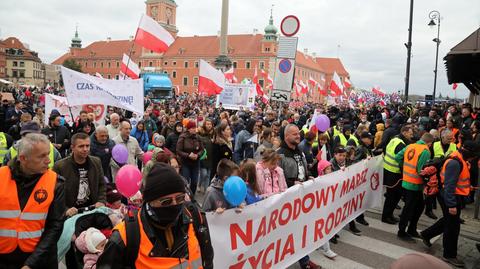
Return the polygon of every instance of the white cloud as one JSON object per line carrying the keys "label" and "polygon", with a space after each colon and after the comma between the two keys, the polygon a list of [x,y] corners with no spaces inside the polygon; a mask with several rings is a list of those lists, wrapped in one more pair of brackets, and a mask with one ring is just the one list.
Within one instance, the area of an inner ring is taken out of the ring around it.
{"label": "white cloud", "polygon": [[[278,29],[281,18],[289,14],[297,15],[301,22],[299,49],[308,48],[310,52],[316,52],[318,56],[333,57],[339,55],[356,85],[366,88],[377,85],[388,91],[395,91],[404,89],[404,82],[406,59],[406,50],[403,44],[407,41],[409,0],[292,0],[288,1],[273,0],[269,1],[259,0],[230,0],[229,33],[252,33],[254,28],[262,32],[268,22],[271,4],[274,4],[274,20]],[[34,1],[20,0],[3,0],[0,15],[1,37],[17,36],[39,54],[44,61],[50,62],[64,53],[70,44],[77,22],[83,45],[110,37],[114,39],[125,39],[134,34],[140,15],[146,11],[144,1],[120,0],[107,0],[99,1],[91,0],[73,1],[51,0]],[[442,59],[451,48],[480,26],[480,1],[464,0],[439,0],[435,1],[415,1],[413,33],[413,53],[410,84],[411,94],[431,94],[433,87],[433,74],[435,54],[435,44],[432,40],[436,34],[436,30],[428,27],[428,13],[434,9],[440,11],[443,19],[441,25],[438,81],[437,88],[442,94],[454,96],[450,86],[447,82],[444,64]],[[180,36],[201,35],[215,35],[220,28],[221,0],[178,0],[177,23]],[[467,96],[468,90],[461,85],[457,90],[458,96]]]}

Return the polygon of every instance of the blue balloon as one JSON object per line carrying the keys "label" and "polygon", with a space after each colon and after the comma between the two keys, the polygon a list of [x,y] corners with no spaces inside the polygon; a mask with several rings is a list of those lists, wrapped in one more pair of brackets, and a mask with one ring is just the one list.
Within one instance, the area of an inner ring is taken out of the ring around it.
{"label": "blue balloon", "polygon": [[237,206],[239,205],[245,200],[247,192],[247,188],[244,180],[241,178],[237,176],[230,176],[225,182],[223,188],[223,193],[227,201],[233,206]]}
{"label": "blue balloon", "polygon": [[65,123],[65,119],[66,118],[62,117],[60,119],[60,124],[62,127]]}

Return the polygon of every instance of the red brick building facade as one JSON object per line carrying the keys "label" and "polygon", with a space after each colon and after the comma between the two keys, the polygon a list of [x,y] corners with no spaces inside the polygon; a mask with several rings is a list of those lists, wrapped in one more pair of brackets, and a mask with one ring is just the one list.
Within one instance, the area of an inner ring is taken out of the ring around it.
{"label": "red brick building facade", "polygon": [[[171,79],[173,85],[179,88],[181,92],[193,92],[197,90],[199,72],[198,67],[199,60],[203,59],[213,64],[220,51],[220,45],[219,36],[197,36],[185,37],[177,36],[176,18],[177,6],[174,0],[146,0],[146,14],[158,21],[161,25],[176,37],[175,41],[164,54],[155,53],[133,44],[132,40],[117,40],[97,41],[84,48],[80,47],[78,35],[72,41],[72,47],[68,53],[55,60],[52,64],[61,64],[67,59],[74,59],[81,64],[83,72],[93,74],[97,72],[106,78],[118,78],[123,53],[128,54],[133,45],[132,58],[140,67],[144,71],[166,72]],[[252,79],[257,68],[260,84],[264,85],[265,78],[261,77],[261,69],[265,70],[273,79],[275,70],[275,61],[277,46],[277,29],[273,24],[273,19],[271,16],[269,23],[265,29],[265,34],[241,34],[228,36],[228,56],[233,64],[235,75],[240,82],[245,78]],[[307,53],[297,52],[296,61],[296,69],[295,79],[307,82],[310,77],[321,83],[323,78],[327,79],[325,84],[329,83],[334,71],[342,78],[349,76],[339,59],[327,58],[318,58]],[[311,94],[300,98],[318,101],[320,97],[317,90],[312,90]]]}
{"label": "red brick building facade", "polygon": [[4,42],[0,40],[0,78],[5,79],[6,77],[6,46]]}

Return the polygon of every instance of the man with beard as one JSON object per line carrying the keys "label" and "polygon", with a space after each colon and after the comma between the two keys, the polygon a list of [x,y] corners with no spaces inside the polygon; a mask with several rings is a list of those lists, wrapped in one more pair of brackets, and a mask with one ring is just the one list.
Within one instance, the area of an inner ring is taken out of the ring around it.
{"label": "man with beard", "polygon": [[143,190],[143,203],[138,212],[130,212],[125,221],[116,226],[102,254],[97,261],[97,269],[124,268],[202,268],[209,269],[213,268],[213,251],[205,216],[201,216],[199,209],[193,204],[186,201],[186,195],[184,182],[178,173],[167,164],[157,163],[146,177]]}

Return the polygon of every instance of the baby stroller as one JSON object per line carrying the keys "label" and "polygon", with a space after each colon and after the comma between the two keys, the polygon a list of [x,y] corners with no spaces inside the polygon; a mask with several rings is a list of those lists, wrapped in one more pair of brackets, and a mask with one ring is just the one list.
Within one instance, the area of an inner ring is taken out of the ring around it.
{"label": "baby stroller", "polygon": [[79,213],[65,221],[62,234],[57,244],[58,252],[58,261],[64,261],[68,269],[83,269],[83,258],[84,254],[75,247],[75,239],[84,231],[91,227],[101,230],[107,229],[112,231],[113,226],[109,216],[111,209],[104,207],[96,208],[93,206],[79,209]]}

